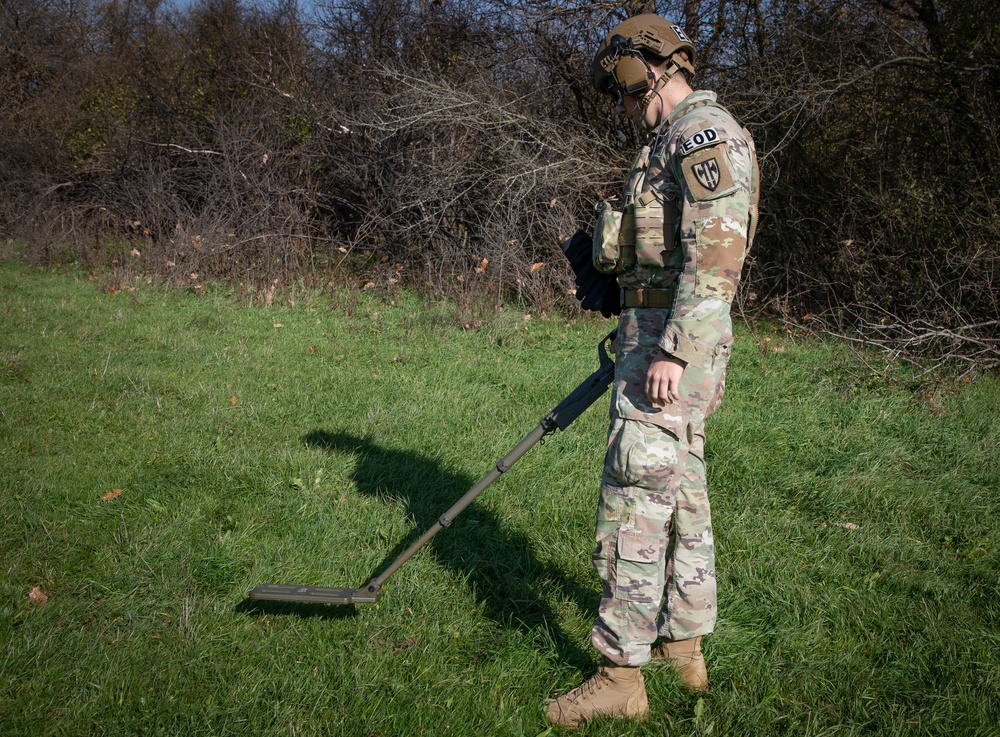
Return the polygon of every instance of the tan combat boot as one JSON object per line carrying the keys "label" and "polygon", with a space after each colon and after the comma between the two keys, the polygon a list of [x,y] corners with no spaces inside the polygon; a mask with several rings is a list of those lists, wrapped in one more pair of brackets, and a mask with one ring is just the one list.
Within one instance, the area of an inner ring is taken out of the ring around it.
{"label": "tan combat boot", "polygon": [[604,659],[597,673],[587,681],[548,705],[547,716],[552,724],[573,728],[600,715],[635,717],[644,721],[649,715],[648,702],[643,678],[639,668],[617,666]]}
{"label": "tan combat boot", "polygon": [[707,671],[701,648],[701,636],[693,638],[674,641],[663,641],[654,647],[651,655],[654,660],[669,660],[681,679],[682,683],[690,689],[696,691],[705,691],[708,686]]}

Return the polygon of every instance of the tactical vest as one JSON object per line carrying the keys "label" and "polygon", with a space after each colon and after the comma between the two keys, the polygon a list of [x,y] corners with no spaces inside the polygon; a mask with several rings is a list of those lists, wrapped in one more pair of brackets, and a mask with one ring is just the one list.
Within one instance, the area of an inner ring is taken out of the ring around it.
{"label": "tactical vest", "polygon": [[604,200],[596,204],[597,219],[593,236],[593,257],[595,269],[604,273],[621,274],[635,269],[637,265],[652,268],[665,268],[668,257],[677,239],[678,210],[675,204],[681,189],[669,181],[661,182],[659,187],[646,187],[646,180],[651,153],[661,134],[658,129],[652,144],[643,146],[631,168],[626,183],[622,208],[618,210]]}
{"label": "tactical vest", "polygon": [[[680,212],[682,187],[669,176],[663,177],[655,186],[646,184],[651,156],[670,131],[665,120],[656,130],[650,144],[642,147],[630,170],[624,189],[623,203],[620,211],[606,201],[600,201],[595,206],[597,217],[593,234],[593,263],[598,271],[620,275],[635,271],[637,267],[679,273],[683,268],[683,255],[680,251]],[[747,246],[748,253],[756,229],[758,188],[756,167],[750,181],[750,211],[748,215]],[[691,110],[704,106],[723,107],[713,100],[704,100],[692,105]],[[741,128],[747,143],[753,152],[753,141],[748,131]],[[661,272],[657,280],[662,287],[665,275]]]}

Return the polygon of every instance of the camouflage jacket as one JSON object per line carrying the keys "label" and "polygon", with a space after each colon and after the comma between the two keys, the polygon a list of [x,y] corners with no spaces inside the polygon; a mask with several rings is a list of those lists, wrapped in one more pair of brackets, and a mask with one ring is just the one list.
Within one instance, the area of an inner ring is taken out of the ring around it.
{"label": "camouflage jacket", "polygon": [[674,205],[666,217],[677,223],[644,223],[642,216],[636,219],[636,235],[641,237],[643,227],[674,228],[673,246],[663,253],[662,265],[645,266],[640,262],[635,268],[618,276],[623,288],[676,288],[673,305],[657,344],[665,352],[689,363],[702,360],[731,332],[730,305],[735,295],[743,263],[756,226],[759,179],[754,144],[749,132],[718,104],[714,92],[696,91],[687,96],[655,130],[631,172],[625,188],[625,203],[634,202],[639,195],[656,190]]}

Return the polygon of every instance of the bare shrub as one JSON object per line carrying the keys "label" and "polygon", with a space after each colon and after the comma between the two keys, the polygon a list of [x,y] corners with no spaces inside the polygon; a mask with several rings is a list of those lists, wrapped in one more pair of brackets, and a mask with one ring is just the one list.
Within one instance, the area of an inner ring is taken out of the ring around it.
{"label": "bare shrub", "polygon": [[498,304],[511,298],[543,309],[551,306],[554,293],[565,292],[569,285],[558,244],[576,229],[580,214],[591,207],[596,183],[612,175],[598,168],[599,155],[591,138],[528,115],[486,79],[459,85],[384,68],[369,73],[378,77],[370,111],[345,117],[347,145],[366,154],[352,157],[338,173],[341,178],[365,182],[365,210],[350,239],[350,247],[379,249],[395,262],[416,270],[424,284],[441,293],[473,289]]}
{"label": "bare shrub", "polygon": [[592,201],[617,194],[639,138],[590,87],[588,68],[597,40],[626,15],[653,10],[681,22],[698,44],[698,85],[712,89],[753,130],[761,160],[764,197],[758,238],[746,270],[738,308],[814,316],[832,330],[899,352],[966,369],[996,365],[1000,223],[996,194],[1000,180],[1000,40],[989,0],[747,0],[601,0],[318,0],[307,19],[291,0],[251,5],[240,0],[200,0],[187,7],[99,0],[68,4],[6,0],[0,12],[0,233],[29,243],[29,257],[43,263],[77,259],[96,271],[151,275],[189,286],[192,276],[240,281],[261,298],[294,279],[386,285],[407,283],[456,298],[466,311],[515,302],[535,310],[576,307],[565,296],[572,282],[556,245],[592,218]]}

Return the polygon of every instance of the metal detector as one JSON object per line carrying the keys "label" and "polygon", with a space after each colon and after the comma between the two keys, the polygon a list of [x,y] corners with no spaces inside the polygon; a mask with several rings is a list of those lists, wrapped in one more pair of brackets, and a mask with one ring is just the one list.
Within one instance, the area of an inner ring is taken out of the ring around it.
{"label": "metal detector", "polygon": [[258,585],[247,594],[251,600],[262,600],[346,605],[376,603],[386,580],[444,527],[448,527],[458,515],[501,475],[509,469],[546,435],[566,428],[605,393],[613,380],[615,365],[605,346],[614,340],[617,331],[612,331],[598,345],[600,367],[595,371],[543,418],[538,425],[506,455],[474,486],[440,516],[436,523],[425,532],[383,572],[359,589],[269,584]]}

